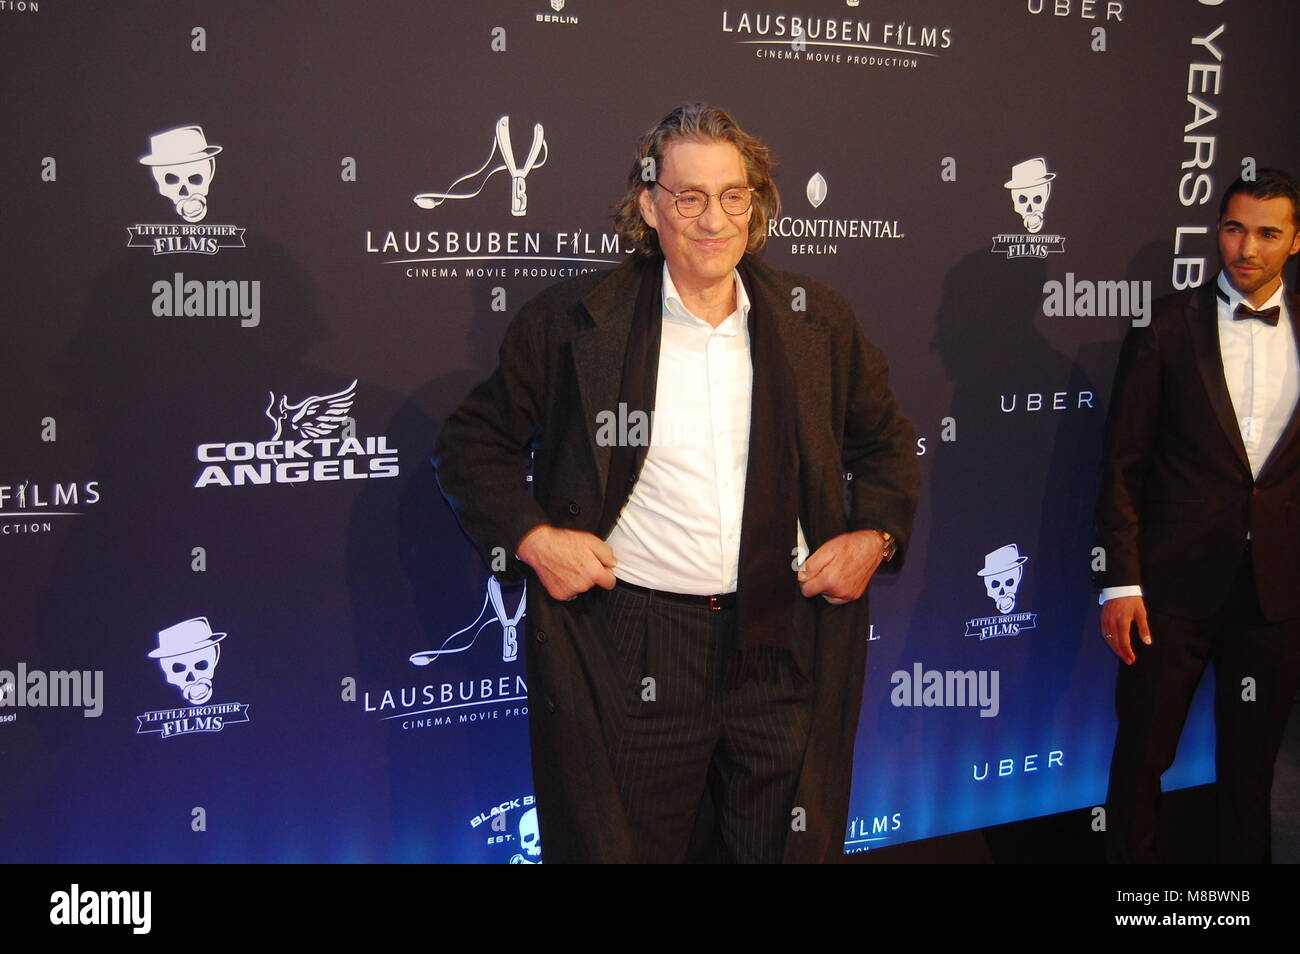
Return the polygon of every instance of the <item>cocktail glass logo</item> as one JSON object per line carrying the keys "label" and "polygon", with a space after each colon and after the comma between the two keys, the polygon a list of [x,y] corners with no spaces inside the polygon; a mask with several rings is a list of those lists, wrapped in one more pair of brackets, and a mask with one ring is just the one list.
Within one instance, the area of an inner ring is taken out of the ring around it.
{"label": "cocktail glass logo", "polygon": [[1008,191],[1012,207],[1021,220],[1026,232],[1022,234],[999,234],[994,236],[992,252],[1005,253],[1008,258],[1026,257],[1044,258],[1051,253],[1064,252],[1064,236],[1042,232],[1045,222],[1045,212],[1052,190],[1052,181],[1057,177],[1056,173],[1047,171],[1046,159],[1039,157],[1016,163],[1012,166],[1011,178],[1002,185]]}
{"label": "cocktail glass logo", "polygon": [[221,642],[229,634],[213,631],[207,617],[194,617],[165,628],[157,633],[157,648],[147,653],[148,657],[157,660],[165,681],[178,690],[190,708],[157,710],[137,715],[137,734],[157,733],[163,738],[199,733],[220,732],[228,723],[249,722],[247,703],[212,703],[214,674],[221,655]]}
{"label": "cocktail glass logo", "polygon": [[176,212],[187,222],[196,223],[204,219],[207,213],[207,196],[215,170],[215,156],[223,150],[221,146],[208,143],[201,127],[196,125],[178,127],[150,136],[150,152],[140,157],[138,162],[150,167],[160,194],[174,204]]}
{"label": "cocktail glass logo", "polygon": [[322,396],[309,396],[296,403],[287,403],[285,394],[277,397],[274,392],[268,392],[269,400],[265,413],[275,426],[271,441],[281,440],[286,424],[290,433],[290,439],[314,439],[327,436],[348,420],[348,413],[354,401],[357,382],[355,378],[352,383],[338,392]]}
{"label": "cocktail glass logo", "polygon": [[[409,661],[415,666],[427,666],[440,656],[464,652],[472,647],[481,631],[492,623],[499,623],[502,627],[502,662],[515,662],[518,657],[518,627],[526,611],[526,583],[513,614],[507,615],[500,584],[494,576],[488,579],[484,603],[477,617],[472,623],[447,637],[438,649],[418,652],[409,656]],[[468,638],[462,638],[465,633],[469,633]],[[490,604],[492,613],[487,612]]]}
{"label": "cocktail glass logo", "polygon": [[976,572],[982,578],[987,596],[994,602],[998,616],[972,618],[967,622],[965,636],[977,636],[981,640],[1005,636],[1014,636],[1027,629],[1036,628],[1036,613],[1015,612],[1019,589],[1029,557],[1021,555],[1017,544],[1008,544],[986,554],[983,568]]}
{"label": "cocktail glass logo", "polygon": [[[526,177],[532,170],[543,166],[549,155],[542,124],[536,123],[533,128],[533,139],[525,161],[521,164],[516,164],[509,126],[509,115],[503,115],[496,122],[494,138],[487,160],[481,167],[455,180],[446,191],[417,194],[412,200],[419,208],[433,209],[448,199],[466,199],[476,197],[483,189],[490,178],[498,172],[509,171],[511,178],[511,215],[524,216],[527,212]],[[499,153],[501,158],[497,164],[492,164]]]}

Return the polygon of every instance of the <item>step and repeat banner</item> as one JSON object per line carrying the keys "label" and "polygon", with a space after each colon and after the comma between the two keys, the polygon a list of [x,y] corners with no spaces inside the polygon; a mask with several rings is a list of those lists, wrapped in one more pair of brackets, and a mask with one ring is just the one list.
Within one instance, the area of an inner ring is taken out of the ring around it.
{"label": "step and repeat banner", "polygon": [[[13,861],[340,861],[542,862],[529,762],[524,588],[495,582],[459,530],[434,481],[428,457],[443,418],[492,367],[506,324],[521,305],[555,280],[617,265],[625,253],[609,219],[641,132],[683,100],[721,104],[776,151],[783,212],[771,222],[766,260],[842,290],[890,364],[925,473],[916,532],[902,576],[877,580],[846,852],[852,852],[1101,803],[1113,734],[1114,658],[1096,635],[1092,514],[1101,434],[1120,338],[1158,296],[1214,276],[1217,196],[1244,168],[1296,165],[1294,7],[1288,0],[772,0],[482,0],[250,3],[6,0],[0,4],[0,143],[4,406],[0,466],[0,856]],[[1213,714],[1202,691],[1166,787],[1213,780]]]}

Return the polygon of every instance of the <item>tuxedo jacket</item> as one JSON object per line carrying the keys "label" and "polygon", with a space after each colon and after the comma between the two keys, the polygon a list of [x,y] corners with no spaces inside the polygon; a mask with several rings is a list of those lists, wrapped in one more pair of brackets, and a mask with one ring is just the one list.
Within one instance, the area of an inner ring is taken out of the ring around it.
{"label": "tuxedo jacket", "polygon": [[[527,577],[527,652],[533,768],[546,861],[626,861],[633,858],[631,836],[601,735],[601,721],[617,715],[601,711],[591,674],[609,672],[608,633],[594,632],[581,595],[571,602],[555,602],[513,551],[524,535],[540,523],[607,536],[613,527],[601,525],[612,449],[596,440],[598,413],[616,408],[637,291],[651,269],[663,268],[663,258],[631,259],[612,272],[583,275],[553,286],[525,305],[509,327],[499,353],[499,367],[444,421],[433,458],[441,490],[489,565],[504,553],[508,563],[500,578]],[[776,325],[795,377],[799,514],[810,551],[843,532],[873,528],[893,533],[900,550],[885,572],[899,568],[907,548],[919,480],[914,433],[888,384],[886,359],[864,336],[846,299],[810,278],[776,271],[749,257],[748,293]],[[806,810],[806,826],[788,837],[786,861],[836,861],[842,852],[869,626],[865,597],[836,607],[819,598],[798,600],[794,618],[799,664],[813,680],[812,728],[795,803]],[[637,477],[616,491],[625,502]],[[526,482],[532,452],[531,494]],[[636,472],[647,452],[639,447]],[[804,311],[790,306],[806,297]]]}
{"label": "tuxedo jacket", "polygon": [[[1150,610],[1191,619],[1206,618],[1220,607],[1247,551],[1247,534],[1260,606],[1266,618],[1276,621],[1300,617],[1300,414],[1294,413],[1257,478],[1253,477],[1226,382],[1219,348],[1214,283],[1157,300],[1149,326],[1130,329],[1123,343],[1107,419],[1098,522],[1107,567],[1097,575],[1100,586],[1140,584]],[[1287,295],[1292,334],[1297,334],[1300,299]]]}

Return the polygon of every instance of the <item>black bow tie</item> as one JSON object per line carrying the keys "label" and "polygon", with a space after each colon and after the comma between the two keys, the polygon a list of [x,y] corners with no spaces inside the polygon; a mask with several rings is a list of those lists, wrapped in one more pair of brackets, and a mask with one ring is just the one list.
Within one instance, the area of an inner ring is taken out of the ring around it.
{"label": "black bow tie", "polygon": [[[1233,314],[1234,321],[1257,319],[1275,327],[1279,324],[1280,306],[1274,306],[1258,311],[1249,307],[1244,300],[1239,302]],[[1215,292],[1217,298],[1226,304],[1230,304],[1230,299],[1222,288],[1216,287]]]}
{"label": "black bow tie", "polygon": [[1281,307],[1276,305],[1262,310],[1254,310],[1241,301],[1237,306],[1234,312],[1234,320],[1240,320],[1257,319],[1271,326],[1277,326]]}

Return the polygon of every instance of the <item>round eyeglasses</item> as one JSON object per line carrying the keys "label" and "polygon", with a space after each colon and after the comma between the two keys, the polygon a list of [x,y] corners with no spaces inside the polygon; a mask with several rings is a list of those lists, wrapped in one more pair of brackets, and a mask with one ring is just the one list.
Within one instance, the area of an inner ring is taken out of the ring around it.
{"label": "round eyeglasses", "polygon": [[755,187],[733,187],[715,195],[696,190],[675,192],[656,180],[656,184],[673,196],[678,213],[684,217],[691,218],[698,217],[706,211],[710,198],[717,197],[722,210],[729,215],[740,215],[749,210],[752,204],[752,194],[756,191]]}

